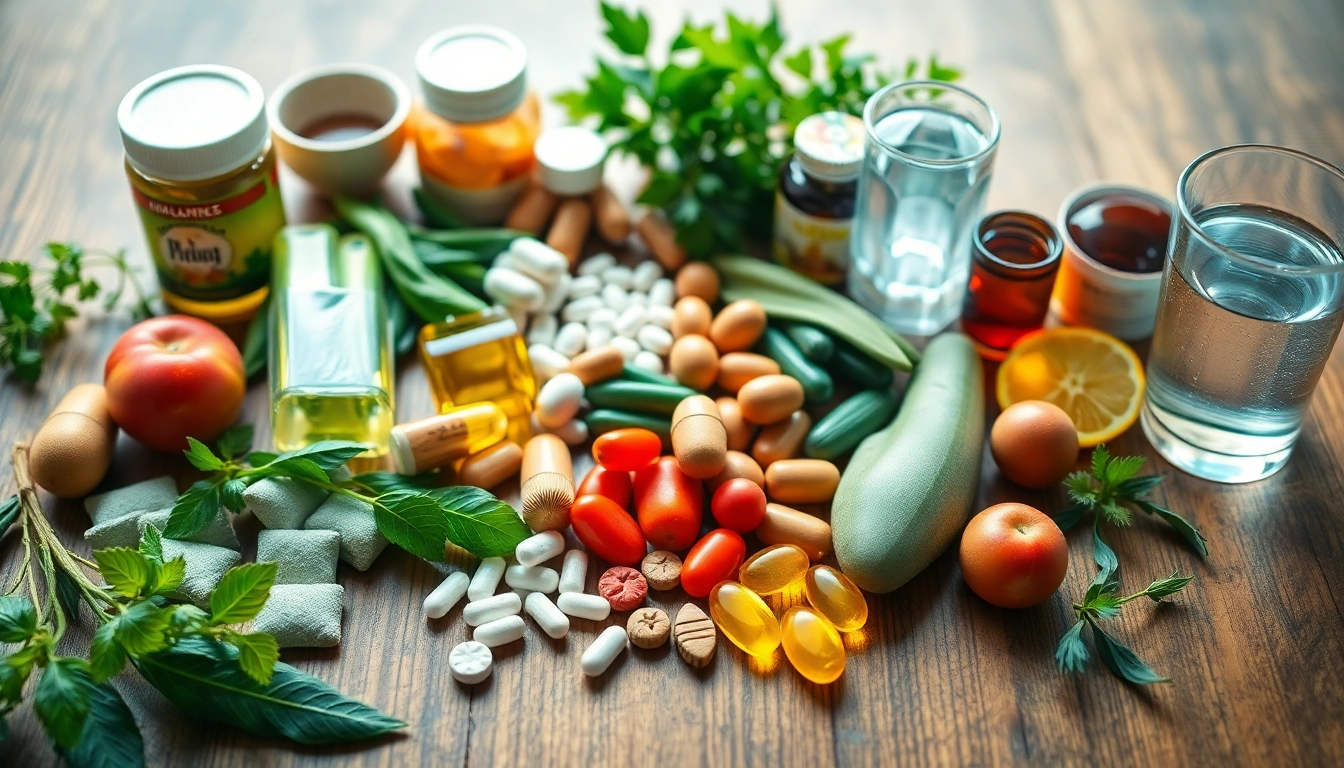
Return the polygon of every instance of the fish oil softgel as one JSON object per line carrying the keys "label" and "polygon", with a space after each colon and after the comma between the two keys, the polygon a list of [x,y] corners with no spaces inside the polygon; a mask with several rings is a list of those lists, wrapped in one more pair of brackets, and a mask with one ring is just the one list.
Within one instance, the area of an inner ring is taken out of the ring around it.
{"label": "fish oil softgel", "polygon": [[717,585],[711,590],[708,600],[713,621],[729,640],[751,656],[769,657],[781,643],[780,625],[768,606],[757,593],[736,582],[726,581]]}
{"label": "fish oil softgel", "polygon": [[782,544],[764,548],[743,563],[739,571],[739,581],[745,586],[761,595],[775,594],[784,590],[791,584],[803,578],[807,572],[810,564],[807,554],[800,548],[791,544]]}
{"label": "fish oil softgel", "polygon": [[781,637],[786,657],[798,672],[810,681],[822,684],[831,683],[843,674],[846,658],[844,647],[840,635],[828,620],[813,610],[803,606],[795,606],[784,615],[781,625]]}
{"label": "fish oil softgel", "polygon": [[868,607],[861,591],[851,580],[834,568],[824,565],[818,565],[811,568],[804,577],[804,588],[809,604],[841,632],[849,632],[857,630],[865,624],[868,616]]}

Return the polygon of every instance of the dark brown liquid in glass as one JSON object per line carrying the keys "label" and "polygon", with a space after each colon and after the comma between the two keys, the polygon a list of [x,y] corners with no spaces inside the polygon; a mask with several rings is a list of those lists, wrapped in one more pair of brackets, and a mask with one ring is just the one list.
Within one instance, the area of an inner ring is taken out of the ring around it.
{"label": "dark brown liquid in glass", "polygon": [[1106,266],[1122,271],[1138,273],[1158,272],[1163,268],[1171,221],[1170,215],[1166,210],[1143,198],[1121,195],[1115,195],[1096,200],[1080,208],[1070,216],[1067,225],[1070,237],[1088,256]]}
{"label": "dark brown liquid in glass", "polygon": [[381,128],[386,122],[366,115],[351,113],[343,113],[325,117],[307,125],[297,133],[310,140],[335,142],[361,138]]}

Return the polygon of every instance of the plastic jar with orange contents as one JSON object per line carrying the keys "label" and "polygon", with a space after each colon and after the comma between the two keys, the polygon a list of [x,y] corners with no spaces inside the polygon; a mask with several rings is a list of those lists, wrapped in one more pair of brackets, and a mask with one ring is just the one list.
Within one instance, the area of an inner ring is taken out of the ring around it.
{"label": "plastic jar with orange contents", "polygon": [[416,54],[416,66],[423,97],[423,108],[416,111],[414,132],[423,189],[470,224],[500,224],[524,190],[535,164],[534,146],[540,131],[539,103],[526,84],[527,52],[516,36],[491,26],[472,25],[449,28],[424,41]]}

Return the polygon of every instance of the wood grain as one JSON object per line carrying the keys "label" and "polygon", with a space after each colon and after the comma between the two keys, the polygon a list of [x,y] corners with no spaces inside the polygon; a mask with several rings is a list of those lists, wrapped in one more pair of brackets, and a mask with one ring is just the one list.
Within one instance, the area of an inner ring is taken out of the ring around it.
{"label": "wood grain", "polygon": [[[1250,486],[1222,486],[1191,479],[1156,458],[1136,428],[1112,447],[1123,453],[1144,453],[1166,479],[1156,494],[1168,507],[1189,512],[1211,539],[1205,563],[1148,519],[1111,536],[1126,588],[1178,569],[1198,575],[1191,588],[1169,606],[1133,605],[1113,629],[1175,684],[1136,691],[1097,669],[1067,678],[1054,667],[1053,649],[1092,570],[1086,536],[1073,535],[1069,578],[1056,598],[1035,609],[1004,612],[981,603],[962,584],[951,552],[894,595],[873,599],[870,625],[845,640],[852,656],[845,677],[827,688],[808,684],[777,657],[762,665],[723,642],[711,667],[692,671],[668,648],[627,653],[597,681],[579,675],[578,655],[601,628],[580,620],[567,640],[552,641],[530,624],[522,648],[506,649],[491,680],[466,690],[446,675],[446,653],[466,632],[458,617],[424,622],[419,603],[442,576],[438,568],[391,550],[367,574],[340,569],[348,598],[340,649],[285,652],[284,659],[411,723],[406,734],[346,748],[300,748],[187,719],[132,673],[118,680],[144,732],[152,765],[631,765],[937,765],[956,764],[1323,765],[1344,762],[1344,617],[1337,594],[1344,580],[1344,352],[1336,350],[1305,423],[1296,456],[1279,476]],[[960,0],[944,3],[785,0],[780,11],[790,34],[810,41],[853,30],[856,46],[893,65],[934,50],[969,73],[966,82],[999,110],[1005,127],[989,204],[1055,214],[1060,200],[1082,183],[1104,180],[1138,183],[1168,194],[1187,162],[1211,147],[1245,141],[1280,143],[1344,163],[1344,6],[1333,0],[1076,2]],[[114,107],[127,89],[155,71],[187,63],[228,63],[253,73],[268,91],[302,67],[351,59],[381,64],[413,83],[413,49],[433,29],[479,21],[512,28],[529,47],[531,83],[544,94],[577,84],[599,46],[598,16],[588,4],[427,2],[129,3],[17,0],[0,5],[0,255],[29,259],[48,238],[128,249],[144,265],[145,249],[123,176]],[[0,383],[0,445],[25,439],[71,384],[101,379],[102,358],[129,319],[92,310],[57,348],[38,387]],[[32,767],[57,761],[27,705],[13,717],[2,763]],[[123,438],[108,487],[169,472],[188,479],[183,462],[151,453]],[[1058,509],[1061,493],[1025,493],[1002,482],[986,454],[979,502],[1017,500]],[[398,376],[399,416],[406,421],[433,410],[422,373],[411,363]],[[719,12],[716,3],[649,3],[657,37],[664,40],[686,13],[703,22]],[[58,532],[79,550],[88,521],[78,504],[47,502]],[[286,173],[287,204],[293,221],[316,218],[323,209]],[[247,418],[264,426],[267,394],[260,384],[249,391]],[[404,158],[391,196],[401,202],[414,173]],[[258,524],[245,514],[238,522],[249,558]],[[5,576],[13,574],[13,534],[0,541]],[[681,599],[656,592],[651,602],[674,615]],[[764,2],[730,4],[746,16],[763,15]],[[70,638],[71,651],[84,648],[88,628]],[[12,492],[11,473],[0,471],[0,492]]]}

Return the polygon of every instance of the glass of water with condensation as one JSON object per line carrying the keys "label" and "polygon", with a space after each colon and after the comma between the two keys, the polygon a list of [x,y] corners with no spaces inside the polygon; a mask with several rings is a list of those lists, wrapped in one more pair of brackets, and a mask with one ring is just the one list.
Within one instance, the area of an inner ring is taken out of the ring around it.
{"label": "glass of water with condensation", "polygon": [[957,318],[969,278],[973,230],[982,213],[1000,131],[998,115],[981,99],[966,89],[940,82],[914,81],[886,86],[871,97],[865,107],[865,161],[859,185],[850,248],[849,295],[901,332],[924,335],[935,333]]}
{"label": "glass of water with condensation", "polygon": [[1198,158],[1180,177],[1155,330],[1148,363],[1148,387],[1142,415],[1143,430],[1160,453],[1179,468],[1201,477],[1227,483],[1257,481],[1284,466],[1298,437],[1302,420],[1340,329],[1344,310],[1344,171],[1294,150],[1256,145],[1219,148]]}

